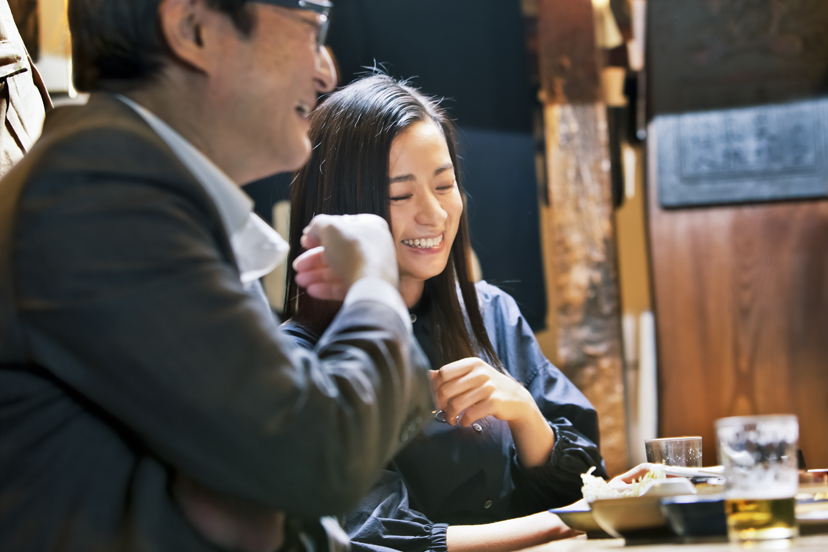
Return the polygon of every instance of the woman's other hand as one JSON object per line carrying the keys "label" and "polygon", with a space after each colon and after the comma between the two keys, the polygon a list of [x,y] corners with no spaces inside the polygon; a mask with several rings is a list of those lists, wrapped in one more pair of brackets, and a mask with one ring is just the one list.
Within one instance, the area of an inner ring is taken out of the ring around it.
{"label": "woman's other hand", "polygon": [[510,428],[521,465],[528,468],[542,465],[548,462],[555,442],[555,434],[529,392],[511,377],[497,370],[479,358],[473,357],[456,361],[430,373],[438,408],[444,411],[446,421],[453,425],[459,424],[465,427],[488,415],[507,422]]}
{"label": "woman's other hand", "polygon": [[629,484],[633,482],[633,480],[639,479],[644,476],[649,472],[653,465],[649,463],[641,463],[632,469],[613,478],[610,483],[617,482],[621,482]]}
{"label": "woman's other hand", "polygon": [[500,372],[479,358],[473,357],[456,361],[430,373],[438,407],[445,412],[446,421],[452,425],[460,424],[465,427],[486,416],[491,416],[507,422],[524,418],[537,408],[531,394],[512,378]]}

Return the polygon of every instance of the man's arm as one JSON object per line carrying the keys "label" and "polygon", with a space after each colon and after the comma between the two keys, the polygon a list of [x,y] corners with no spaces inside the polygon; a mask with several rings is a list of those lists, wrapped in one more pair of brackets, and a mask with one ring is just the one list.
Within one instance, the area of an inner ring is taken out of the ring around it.
{"label": "man's arm", "polygon": [[317,356],[297,348],[268,321],[242,287],[216,221],[174,183],[158,182],[153,185],[105,176],[97,178],[65,177],[33,183],[27,190],[18,224],[15,271],[20,300],[18,305],[35,360],[104,411],[169,464],[202,485],[268,506],[311,516],[340,511],[356,500],[405,439],[412,435],[432,406],[424,364],[400,315],[388,305],[367,299],[345,306],[324,337]]}

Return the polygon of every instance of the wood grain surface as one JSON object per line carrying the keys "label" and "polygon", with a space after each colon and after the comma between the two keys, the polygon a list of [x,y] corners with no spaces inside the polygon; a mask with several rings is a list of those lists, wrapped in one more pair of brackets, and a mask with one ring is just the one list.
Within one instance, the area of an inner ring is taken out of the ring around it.
{"label": "wood grain surface", "polygon": [[541,87],[545,103],[566,104],[592,103],[600,100],[600,73],[598,53],[596,49],[592,2],[588,0],[539,0],[538,21],[538,40]]}
{"label": "wood grain surface", "polygon": [[828,81],[825,70],[828,65],[828,2],[820,0],[647,0],[648,76],[652,77],[648,98],[650,113],[654,115],[771,104],[807,99],[828,94]]}
{"label": "wood grain surface", "polygon": [[603,104],[549,105],[545,109],[548,177],[552,228],[551,250],[546,252],[553,257],[551,278],[554,282],[554,326],[557,331],[557,365],[592,402],[598,412],[601,435],[601,450],[610,475],[627,470],[626,438],[619,296],[607,142],[606,108]]}
{"label": "wood grain surface", "polygon": [[[659,207],[656,188],[657,160],[654,154],[648,157],[649,230],[658,349],[659,405],[659,436],[702,435],[705,464],[716,464],[714,420],[733,415],[792,413],[800,418],[800,445],[809,468],[828,467],[828,244],[828,201],[822,200],[665,211]],[[655,127],[650,124],[648,150],[654,152],[658,138]]]}
{"label": "wood grain surface", "polygon": [[550,272],[546,275],[553,283],[551,325],[556,331],[557,365],[591,401],[598,411],[601,436],[601,449],[609,474],[614,475],[627,470],[626,438],[619,296],[611,188],[606,105],[600,102],[599,59],[596,50],[591,0],[540,0],[538,15],[538,52],[543,100],[549,209],[548,224],[544,231],[545,254]]}

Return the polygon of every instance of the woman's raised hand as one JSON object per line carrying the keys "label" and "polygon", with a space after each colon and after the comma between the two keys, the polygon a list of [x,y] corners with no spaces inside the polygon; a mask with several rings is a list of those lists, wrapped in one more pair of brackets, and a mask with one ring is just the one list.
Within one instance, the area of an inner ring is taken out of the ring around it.
{"label": "woman's raised hand", "polygon": [[490,415],[503,421],[516,421],[528,415],[537,408],[531,394],[512,378],[500,372],[479,358],[472,357],[459,360],[446,365],[430,374],[438,406],[445,414],[446,421],[453,425],[458,423],[465,427],[482,418]]}

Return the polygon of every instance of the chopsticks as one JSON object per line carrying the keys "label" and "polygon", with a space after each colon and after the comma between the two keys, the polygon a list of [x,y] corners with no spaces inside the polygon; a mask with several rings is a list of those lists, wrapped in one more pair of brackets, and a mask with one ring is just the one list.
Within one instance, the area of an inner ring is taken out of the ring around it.
{"label": "chopsticks", "polygon": [[667,475],[686,477],[724,477],[724,466],[712,466],[699,468],[664,465],[664,470]]}

